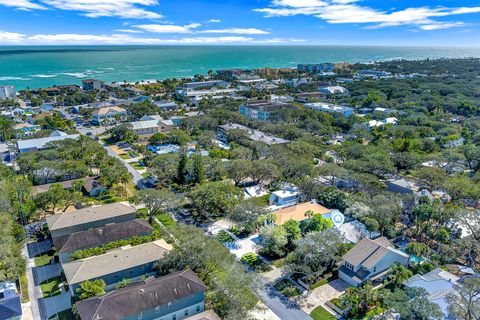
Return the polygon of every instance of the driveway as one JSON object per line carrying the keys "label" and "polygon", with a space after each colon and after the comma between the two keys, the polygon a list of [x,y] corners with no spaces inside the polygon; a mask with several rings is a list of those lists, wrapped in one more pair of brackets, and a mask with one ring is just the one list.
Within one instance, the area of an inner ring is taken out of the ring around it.
{"label": "driveway", "polygon": [[309,313],[319,305],[324,306],[326,302],[334,298],[340,297],[349,286],[346,282],[340,279],[337,279],[333,281],[317,288],[311,291],[306,295],[305,300],[302,304],[302,308],[305,312]]}
{"label": "driveway", "polygon": [[128,171],[132,174],[133,178],[133,180],[135,183],[139,188],[143,188],[143,184],[141,182],[144,178],[142,175],[129,164],[120,157],[117,153],[112,150],[109,146],[103,145],[104,148],[107,152],[109,156],[119,159],[126,167]]}

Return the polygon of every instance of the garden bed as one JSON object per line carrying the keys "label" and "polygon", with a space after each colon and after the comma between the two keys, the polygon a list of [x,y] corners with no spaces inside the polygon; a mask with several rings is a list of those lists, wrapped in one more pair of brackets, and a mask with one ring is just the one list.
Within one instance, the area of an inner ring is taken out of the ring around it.
{"label": "garden bed", "polygon": [[273,269],[271,267],[260,259],[259,259],[257,255],[253,253],[247,253],[241,257],[241,261],[246,264],[251,268],[256,271],[261,272],[265,272],[270,271]]}
{"label": "garden bed", "polygon": [[289,298],[292,297],[297,296],[301,294],[301,290],[291,282],[287,279],[281,279],[275,283],[274,288],[280,292],[283,295]]}

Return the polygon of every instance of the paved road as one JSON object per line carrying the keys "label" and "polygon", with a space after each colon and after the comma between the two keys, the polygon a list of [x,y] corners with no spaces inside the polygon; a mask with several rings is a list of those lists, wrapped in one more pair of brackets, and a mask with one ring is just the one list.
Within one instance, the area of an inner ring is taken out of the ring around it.
{"label": "paved road", "polygon": [[109,156],[114,157],[118,159],[124,163],[128,170],[133,176],[133,180],[138,187],[142,188],[143,186],[141,182],[144,178],[142,175],[129,164],[125,162],[122,158],[109,147],[105,145],[103,145],[104,149],[108,152]]}

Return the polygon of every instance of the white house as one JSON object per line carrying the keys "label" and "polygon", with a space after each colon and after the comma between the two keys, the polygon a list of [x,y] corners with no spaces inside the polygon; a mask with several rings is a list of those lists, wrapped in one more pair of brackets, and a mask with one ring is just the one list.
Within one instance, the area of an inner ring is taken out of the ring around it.
{"label": "white house", "polygon": [[368,280],[375,281],[382,280],[387,274],[391,266],[398,263],[407,266],[409,261],[409,256],[405,253],[393,247],[387,238],[383,237],[373,240],[365,238],[360,241],[342,257],[339,269],[339,278],[351,285],[355,287],[359,287]]}
{"label": "white house", "polygon": [[397,125],[398,123],[398,119],[394,117],[389,117],[382,120],[371,120],[367,122],[368,129],[371,129],[375,127],[380,127],[386,125]]}
{"label": "white house", "polygon": [[346,88],[341,86],[327,86],[319,88],[319,92],[323,94],[331,95],[336,94],[342,95],[350,93],[348,92],[350,91]]}
{"label": "white house", "polygon": [[449,314],[448,307],[447,296],[455,292],[454,285],[459,281],[459,277],[454,275],[449,272],[439,268],[435,269],[423,275],[417,274],[406,280],[402,283],[407,287],[412,288],[424,288],[428,293],[428,300],[433,303],[436,303],[444,314],[445,319],[453,319]]}

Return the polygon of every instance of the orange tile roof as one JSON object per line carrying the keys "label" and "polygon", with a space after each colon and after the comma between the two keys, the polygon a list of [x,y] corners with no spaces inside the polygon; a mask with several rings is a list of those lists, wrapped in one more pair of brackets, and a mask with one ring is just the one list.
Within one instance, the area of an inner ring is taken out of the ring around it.
{"label": "orange tile roof", "polygon": [[303,203],[299,204],[293,206],[280,209],[274,212],[276,216],[276,220],[275,224],[279,225],[283,224],[289,220],[292,219],[298,222],[308,219],[308,217],[304,214],[309,210],[314,212],[314,214],[325,214],[331,211],[331,210],[324,207],[316,203],[308,202]]}

